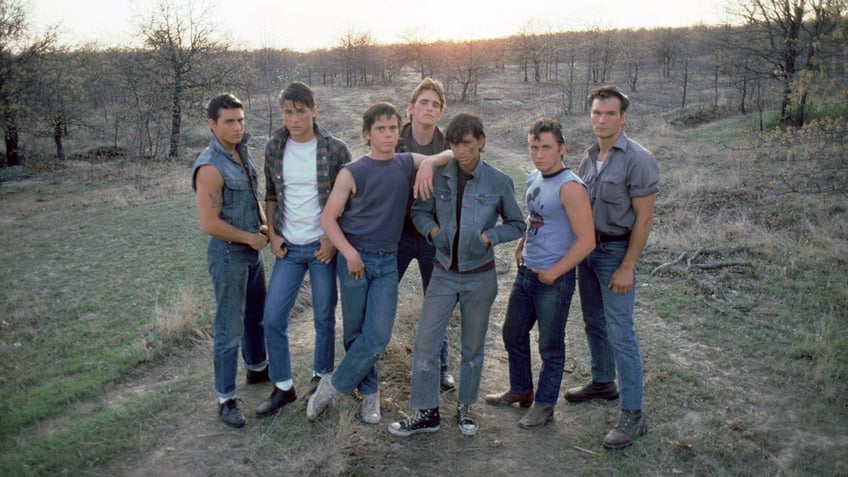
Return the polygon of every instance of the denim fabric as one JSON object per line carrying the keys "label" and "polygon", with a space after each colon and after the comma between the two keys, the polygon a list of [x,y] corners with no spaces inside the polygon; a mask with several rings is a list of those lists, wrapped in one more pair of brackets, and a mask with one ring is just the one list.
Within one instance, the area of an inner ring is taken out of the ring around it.
{"label": "denim fabric", "polygon": [[215,390],[219,398],[226,399],[235,396],[239,345],[247,368],[256,370],[264,366],[266,362],[265,338],[262,321],[266,290],[265,276],[261,255],[254,250],[241,244],[232,244],[216,239],[212,239],[207,250],[209,269],[214,288],[216,303],[216,312],[214,324],[214,360]]}
{"label": "denim fabric", "polygon": [[249,134],[244,135],[241,142],[237,146],[242,162],[236,162],[230,153],[223,148],[213,133],[209,145],[197,158],[192,169],[192,187],[196,191],[196,174],[200,167],[208,165],[215,167],[222,177],[224,182],[221,192],[221,200],[220,218],[235,227],[248,232],[257,233],[260,229],[260,223],[257,194],[258,180],[258,171],[246,145],[250,138]]}
{"label": "denim fabric", "polygon": [[438,359],[439,343],[443,338],[454,307],[459,303],[461,315],[461,348],[460,379],[458,401],[465,404],[474,404],[477,400],[484,356],[484,350],[491,306],[497,296],[497,275],[494,269],[478,273],[462,274],[444,270],[437,267],[434,271],[426,294],[416,333],[413,354],[413,373],[410,404],[413,409],[429,409],[439,406],[440,380],[440,369]]}
{"label": "denim fabric", "polygon": [[[463,209],[461,224],[457,224],[456,213],[457,207],[458,167],[456,161],[452,161],[434,171],[434,191],[427,201],[415,200],[411,210],[411,215],[417,229],[427,238],[434,227],[439,226],[439,231],[430,241],[436,249],[436,259],[445,268],[450,268],[454,250],[454,238],[458,233],[458,271],[462,272],[478,268],[494,260],[494,245],[520,238],[526,227],[524,216],[515,199],[513,180],[500,170],[480,160],[473,174],[473,179],[467,182],[461,202]],[[491,243],[487,246],[479,236],[484,232]],[[500,216],[501,224],[497,223]]]}
{"label": "denim fabric", "polygon": [[[427,241],[425,237],[418,233],[414,228],[410,231],[405,228],[398,244],[397,257],[399,281],[402,279],[409,265],[413,259],[417,260],[422,282],[423,290],[425,293],[431,277],[434,265],[435,250],[433,246]],[[440,362],[442,370],[446,370],[448,366],[449,354],[449,340],[446,332],[440,353]]]}
{"label": "denim fabric", "polygon": [[321,375],[333,371],[335,352],[335,309],[337,301],[336,278],[336,261],[326,264],[315,258],[315,252],[320,248],[320,242],[304,245],[298,245],[288,242],[283,245],[288,251],[283,259],[276,258],[269,284],[263,323],[267,342],[269,362],[269,376],[273,382],[281,382],[292,378],[288,328],[292,311],[307,270],[310,278],[315,336],[313,363],[313,371]]}
{"label": "denim fabric", "polygon": [[628,241],[598,243],[595,249],[578,267],[578,286],[591,361],[592,380],[596,382],[610,382],[616,379],[616,370],[619,377],[621,408],[625,410],[638,410],[642,408],[643,398],[643,378],[642,359],[635,331],[633,316],[635,298],[636,278],[628,293],[616,294],[607,286],[613,274],[622,262],[627,249]]}
{"label": "denim fabric", "polygon": [[576,271],[572,270],[561,276],[551,286],[542,283],[531,269],[521,266],[518,270],[510,294],[505,320],[502,331],[503,341],[509,357],[510,392],[525,394],[533,390],[533,379],[530,342],[530,332],[534,325],[538,323],[538,347],[542,362],[535,399],[537,406],[556,406],[564,371],[565,353],[565,330],[569,309],[576,285]]}
{"label": "denim fabric", "polygon": [[339,254],[337,258],[337,271],[343,316],[343,337],[346,353],[333,375],[332,385],[341,393],[350,393],[357,388],[363,395],[373,394],[379,390],[376,363],[391,338],[397,306],[398,279],[396,257],[395,253],[375,252],[360,252],[360,256],[365,266],[365,276],[360,279],[353,278],[348,272],[348,264],[343,255]]}

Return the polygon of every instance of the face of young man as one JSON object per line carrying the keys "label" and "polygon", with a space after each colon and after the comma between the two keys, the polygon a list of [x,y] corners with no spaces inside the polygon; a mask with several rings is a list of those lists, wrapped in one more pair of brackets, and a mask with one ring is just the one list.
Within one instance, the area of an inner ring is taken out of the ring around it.
{"label": "face of young man", "polygon": [[221,109],[217,120],[208,119],[209,125],[219,142],[225,149],[230,150],[234,149],[241,141],[244,133],[245,121],[243,109],[234,108],[236,109]]}
{"label": "face of young man", "polygon": [[317,105],[310,108],[300,102],[296,103],[289,100],[285,100],[281,107],[283,117],[285,126],[289,132],[290,138],[297,142],[306,142],[311,140],[314,135],[314,120],[317,114]]}
{"label": "face of young man", "polygon": [[530,155],[535,167],[544,175],[550,175],[564,168],[564,165],[561,159],[566,150],[565,145],[557,142],[553,133],[549,132],[542,132],[538,138],[531,134],[528,137],[528,147]]}
{"label": "face of young man", "polygon": [[485,138],[477,138],[471,133],[467,133],[458,144],[449,144],[454,155],[458,165],[462,170],[468,173],[472,172],[476,167],[480,157],[480,153],[484,146],[485,142]]}
{"label": "face of young man", "polygon": [[408,105],[407,112],[412,121],[425,126],[436,126],[442,115],[442,105],[437,93],[431,90],[423,90],[418,96],[415,102]]}
{"label": "face of young man", "polygon": [[623,130],[626,118],[626,114],[621,112],[621,103],[619,99],[615,97],[603,99],[597,98],[593,100],[591,110],[591,122],[594,134],[600,140],[615,139]]}
{"label": "face of young man", "polygon": [[370,156],[375,159],[386,159],[391,158],[394,154],[395,148],[399,138],[399,122],[397,117],[391,116],[381,116],[374,122],[369,131],[364,134],[366,140],[369,142],[371,151]]}

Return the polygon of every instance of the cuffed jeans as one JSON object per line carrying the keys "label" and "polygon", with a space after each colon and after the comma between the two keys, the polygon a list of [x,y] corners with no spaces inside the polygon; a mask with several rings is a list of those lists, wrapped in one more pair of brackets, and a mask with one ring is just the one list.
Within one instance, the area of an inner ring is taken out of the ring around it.
{"label": "cuffed jeans", "polygon": [[269,283],[263,322],[267,343],[269,363],[269,375],[272,381],[280,382],[292,379],[292,370],[288,329],[292,310],[296,302],[305,274],[309,271],[311,290],[315,339],[313,361],[313,372],[322,375],[333,371],[335,354],[335,309],[337,301],[336,276],[336,260],[324,263],[314,256],[321,244],[317,241],[311,244],[299,245],[287,242],[283,244],[288,252],[283,259],[276,258]]}
{"label": "cuffed jeans", "polygon": [[[398,272],[398,281],[402,279],[409,265],[413,259],[417,260],[422,282],[423,290],[425,294],[434,268],[435,249],[427,240],[424,236],[416,232],[407,232],[405,229],[398,244],[397,254]],[[448,369],[449,351],[449,342],[447,332],[443,340],[440,352],[440,364],[443,371]]]}
{"label": "cuffed jeans", "polygon": [[362,395],[375,394],[379,389],[379,384],[376,363],[390,341],[397,309],[398,281],[396,258],[395,253],[359,252],[365,267],[363,279],[355,279],[349,274],[347,260],[340,253],[337,259],[337,273],[339,280],[343,319],[343,337],[346,354],[337,367],[331,382],[337,391],[348,394],[357,388]]}
{"label": "cuffed jeans", "polygon": [[519,266],[511,291],[502,332],[503,340],[509,359],[509,371],[510,391],[519,394],[525,394],[533,391],[533,382],[530,340],[530,332],[535,324],[538,323],[538,347],[542,362],[535,399],[536,406],[551,407],[556,405],[561,385],[565,360],[565,330],[569,309],[576,284],[576,273],[574,269],[561,276],[550,286],[539,281],[538,274],[523,266]]}
{"label": "cuffed jeans", "polygon": [[436,267],[426,293],[416,333],[413,354],[413,371],[410,404],[413,409],[431,409],[439,406],[440,379],[439,350],[453,309],[459,302],[461,315],[461,337],[460,380],[458,402],[465,404],[474,404],[477,400],[484,356],[485,342],[491,306],[497,294],[497,278],[495,269],[478,273],[459,274]]}
{"label": "cuffed jeans", "polygon": [[216,304],[216,311],[214,323],[214,385],[217,396],[221,399],[228,399],[235,396],[239,345],[247,369],[258,370],[266,365],[265,339],[262,321],[266,290],[265,276],[261,255],[253,249],[241,244],[233,244],[219,240],[211,240],[207,250],[208,266],[214,288]]}
{"label": "cuffed jeans", "polygon": [[620,402],[622,410],[641,410],[643,402],[643,378],[642,359],[636,335],[633,317],[636,282],[635,275],[633,285],[627,293],[621,294],[614,293],[608,286],[614,273],[622,262],[627,248],[628,241],[598,243],[595,249],[578,267],[578,285],[591,363],[592,380],[596,382],[611,382],[615,380],[617,371],[619,379]]}

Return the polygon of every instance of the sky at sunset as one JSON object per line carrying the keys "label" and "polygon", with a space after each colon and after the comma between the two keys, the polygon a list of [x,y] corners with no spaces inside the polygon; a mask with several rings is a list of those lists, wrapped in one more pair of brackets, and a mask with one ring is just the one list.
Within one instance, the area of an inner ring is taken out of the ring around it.
{"label": "sky at sunset", "polygon": [[[522,2],[513,0],[428,0],[424,2],[372,0],[331,0],[309,1],[275,0],[249,0],[240,2],[213,0],[204,2],[212,7],[203,14],[230,35],[234,45],[246,48],[285,48],[300,51],[334,47],[345,33],[368,33],[376,43],[405,43],[412,39],[425,41],[482,39],[508,36],[522,30],[543,31],[654,27],[663,26],[715,25],[735,20],[726,13],[728,0],[688,0],[682,3],[663,0],[573,0]],[[58,26],[62,44],[73,45],[94,41],[104,46],[132,45],[137,41],[138,21],[150,14],[157,0],[23,0],[31,27],[39,32],[50,26]]]}

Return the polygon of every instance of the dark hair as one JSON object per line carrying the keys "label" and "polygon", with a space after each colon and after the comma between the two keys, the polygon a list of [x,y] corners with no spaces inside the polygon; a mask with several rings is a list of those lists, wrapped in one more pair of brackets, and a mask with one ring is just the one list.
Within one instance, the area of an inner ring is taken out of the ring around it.
{"label": "dark hair", "polygon": [[446,104],[446,96],[444,87],[442,83],[429,77],[426,77],[418,84],[412,92],[409,100],[409,104],[414,104],[422,92],[429,90],[436,93],[440,102],[440,110],[444,111]]}
{"label": "dark hair", "polygon": [[309,108],[315,107],[314,94],[311,88],[303,82],[299,81],[294,81],[283,90],[280,93],[278,99],[281,107],[287,99],[294,104],[301,104]]}
{"label": "dark hair", "polygon": [[370,133],[371,128],[379,118],[383,117],[396,118],[399,129],[402,121],[401,115],[393,104],[386,102],[378,102],[369,107],[363,115],[362,136],[363,142],[366,146],[370,146],[370,141],[365,138],[365,133]]}
{"label": "dark hair", "polygon": [[214,97],[206,104],[205,109],[206,109],[208,118],[217,122],[221,109],[244,109],[243,103],[235,96],[229,93],[224,93]]}
{"label": "dark hair", "polygon": [[467,134],[471,133],[478,140],[486,137],[482,122],[478,116],[468,113],[460,113],[451,120],[446,129],[445,134],[445,138],[450,145],[459,144]]}
{"label": "dark hair", "polygon": [[541,134],[546,133],[551,133],[558,144],[565,144],[561,123],[558,120],[549,118],[539,118],[528,126],[528,136],[531,136],[535,139],[540,139]]}
{"label": "dark hair", "polygon": [[595,99],[605,100],[614,97],[619,99],[621,104],[620,111],[622,113],[626,112],[629,105],[629,97],[617,86],[608,85],[595,88],[590,93],[587,98],[587,102],[590,107]]}

